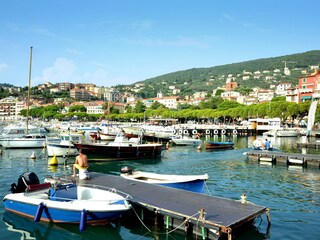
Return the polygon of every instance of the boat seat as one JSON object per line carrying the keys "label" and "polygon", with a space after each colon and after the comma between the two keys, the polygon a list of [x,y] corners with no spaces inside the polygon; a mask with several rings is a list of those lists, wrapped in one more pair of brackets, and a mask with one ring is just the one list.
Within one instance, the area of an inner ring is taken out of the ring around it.
{"label": "boat seat", "polygon": [[35,191],[43,189],[49,188],[51,187],[51,183],[47,182],[48,183],[36,184],[32,184],[28,185],[27,190],[29,191],[27,192],[34,191]]}

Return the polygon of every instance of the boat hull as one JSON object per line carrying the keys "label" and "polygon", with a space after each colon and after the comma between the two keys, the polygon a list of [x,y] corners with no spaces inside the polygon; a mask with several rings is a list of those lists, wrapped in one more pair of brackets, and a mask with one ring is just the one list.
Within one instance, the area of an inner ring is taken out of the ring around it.
{"label": "boat hull", "polygon": [[54,156],[74,156],[78,154],[78,150],[77,149],[73,144],[71,145],[62,145],[58,143],[47,143],[47,152],[49,157]]}
{"label": "boat hull", "polygon": [[137,145],[131,144],[125,145],[118,144],[120,145],[110,145],[98,143],[74,143],[75,147],[79,150],[80,148],[88,156],[89,160],[112,160],[133,159],[152,158],[156,158],[161,157],[162,149],[163,148],[162,144],[141,144]]}
{"label": "boat hull", "polygon": [[234,148],[234,143],[232,142],[213,142],[205,141],[205,148],[208,149],[229,149]]}
{"label": "boat hull", "polygon": [[186,146],[190,145],[193,146],[197,146],[201,144],[202,144],[202,140],[198,139],[172,139],[172,142],[177,145],[182,146]]}
{"label": "boat hull", "polygon": [[2,139],[0,140],[0,144],[5,148],[43,148],[45,145],[45,140],[44,138],[42,139]]}
{"label": "boat hull", "polygon": [[210,177],[206,174],[202,175],[173,175],[161,174],[149,172],[137,171],[132,171],[134,172],[124,173],[119,176],[129,180],[159,185],[163,186],[176,188],[185,190],[199,193],[203,193],[205,188],[206,180]]}
{"label": "boat hull", "polygon": [[[86,223],[93,224],[105,223],[118,218],[125,212],[130,209],[130,205],[121,196],[119,199],[117,194],[111,192],[103,193],[107,191],[98,190],[89,194],[100,196],[96,199],[85,198],[81,199],[81,194],[86,194],[86,187],[79,193],[77,193],[76,187],[69,190],[54,190],[54,196],[48,197],[48,190],[44,191],[39,191],[36,193],[14,193],[6,195],[3,200],[6,211],[8,211],[22,216],[36,219],[38,217],[39,221],[59,223],[80,223],[84,210],[86,214]],[[63,191],[63,193],[59,195],[59,191]],[[42,209],[40,214],[39,212],[41,207]]]}

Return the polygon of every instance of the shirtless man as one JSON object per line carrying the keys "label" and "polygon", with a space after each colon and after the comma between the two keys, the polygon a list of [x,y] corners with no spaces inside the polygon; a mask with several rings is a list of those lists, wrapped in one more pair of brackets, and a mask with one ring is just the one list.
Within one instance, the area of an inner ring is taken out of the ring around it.
{"label": "shirtless man", "polygon": [[79,149],[79,154],[76,158],[75,163],[73,166],[73,173],[72,177],[76,177],[76,169],[80,170],[83,169],[87,169],[89,167],[88,162],[87,156],[86,155],[82,153],[82,149]]}

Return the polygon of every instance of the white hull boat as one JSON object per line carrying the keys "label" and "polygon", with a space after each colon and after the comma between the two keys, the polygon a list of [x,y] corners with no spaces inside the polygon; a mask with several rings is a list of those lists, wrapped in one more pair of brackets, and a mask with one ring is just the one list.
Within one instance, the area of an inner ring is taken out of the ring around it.
{"label": "white hull boat", "polygon": [[78,154],[78,149],[74,146],[73,142],[81,142],[83,137],[83,134],[79,133],[63,133],[59,134],[59,140],[50,141],[48,137],[46,142],[47,152],[49,157],[54,156],[74,156]]}
{"label": "white hull boat", "polygon": [[200,175],[173,175],[154,173],[150,172],[136,171],[132,171],[132,169],[128,167],[121,168],[120,176],[124,178],[129,180],[142,182],[170,187],[191,191],[200,193],[204,193],[205,184],[206,180],[210,177],[206,174]]}

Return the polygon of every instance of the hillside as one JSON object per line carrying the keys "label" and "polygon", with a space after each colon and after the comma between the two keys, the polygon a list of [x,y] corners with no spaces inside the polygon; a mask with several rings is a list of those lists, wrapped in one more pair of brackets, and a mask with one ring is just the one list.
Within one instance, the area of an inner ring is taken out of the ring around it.
{"label": "hillside", "polygon": [[[138,83],[145,83],[147,91],[141,95],[149,96],[161,90],[166,95],[170,95],[170,90],[166,90],[165,84],[168,86],[173,85],[181,90],[180,95],[185,95],[199,91],[211,92],[212,90],[225,85],[227,78],[231,76],[232,81],[238,82],[239,86],[251,88],[256,87],[269,88],[271,84],[278,84],[282,82],[290,82],[294,84],[298,83],[298,77],[302,75],[301,70],[306,70],[311,71],[310,66],[320,65],[320,50],[315,50],[302,53],[282,56],[278,57],[266,58],[224,65],[207,68],[195,68],[171,73],[148,79]],[[291,76],[287,76],[283,73],[285,65],[291,70]],[[261,73],[259,78],[255,77],[253,73],[258,71],[262,72]],[[249,78],[243,81],[244,71],[246,71]],[[281,71],[275,75],[274,71],[276,69]],[[252,73],[251,75],[247,73]]]}

